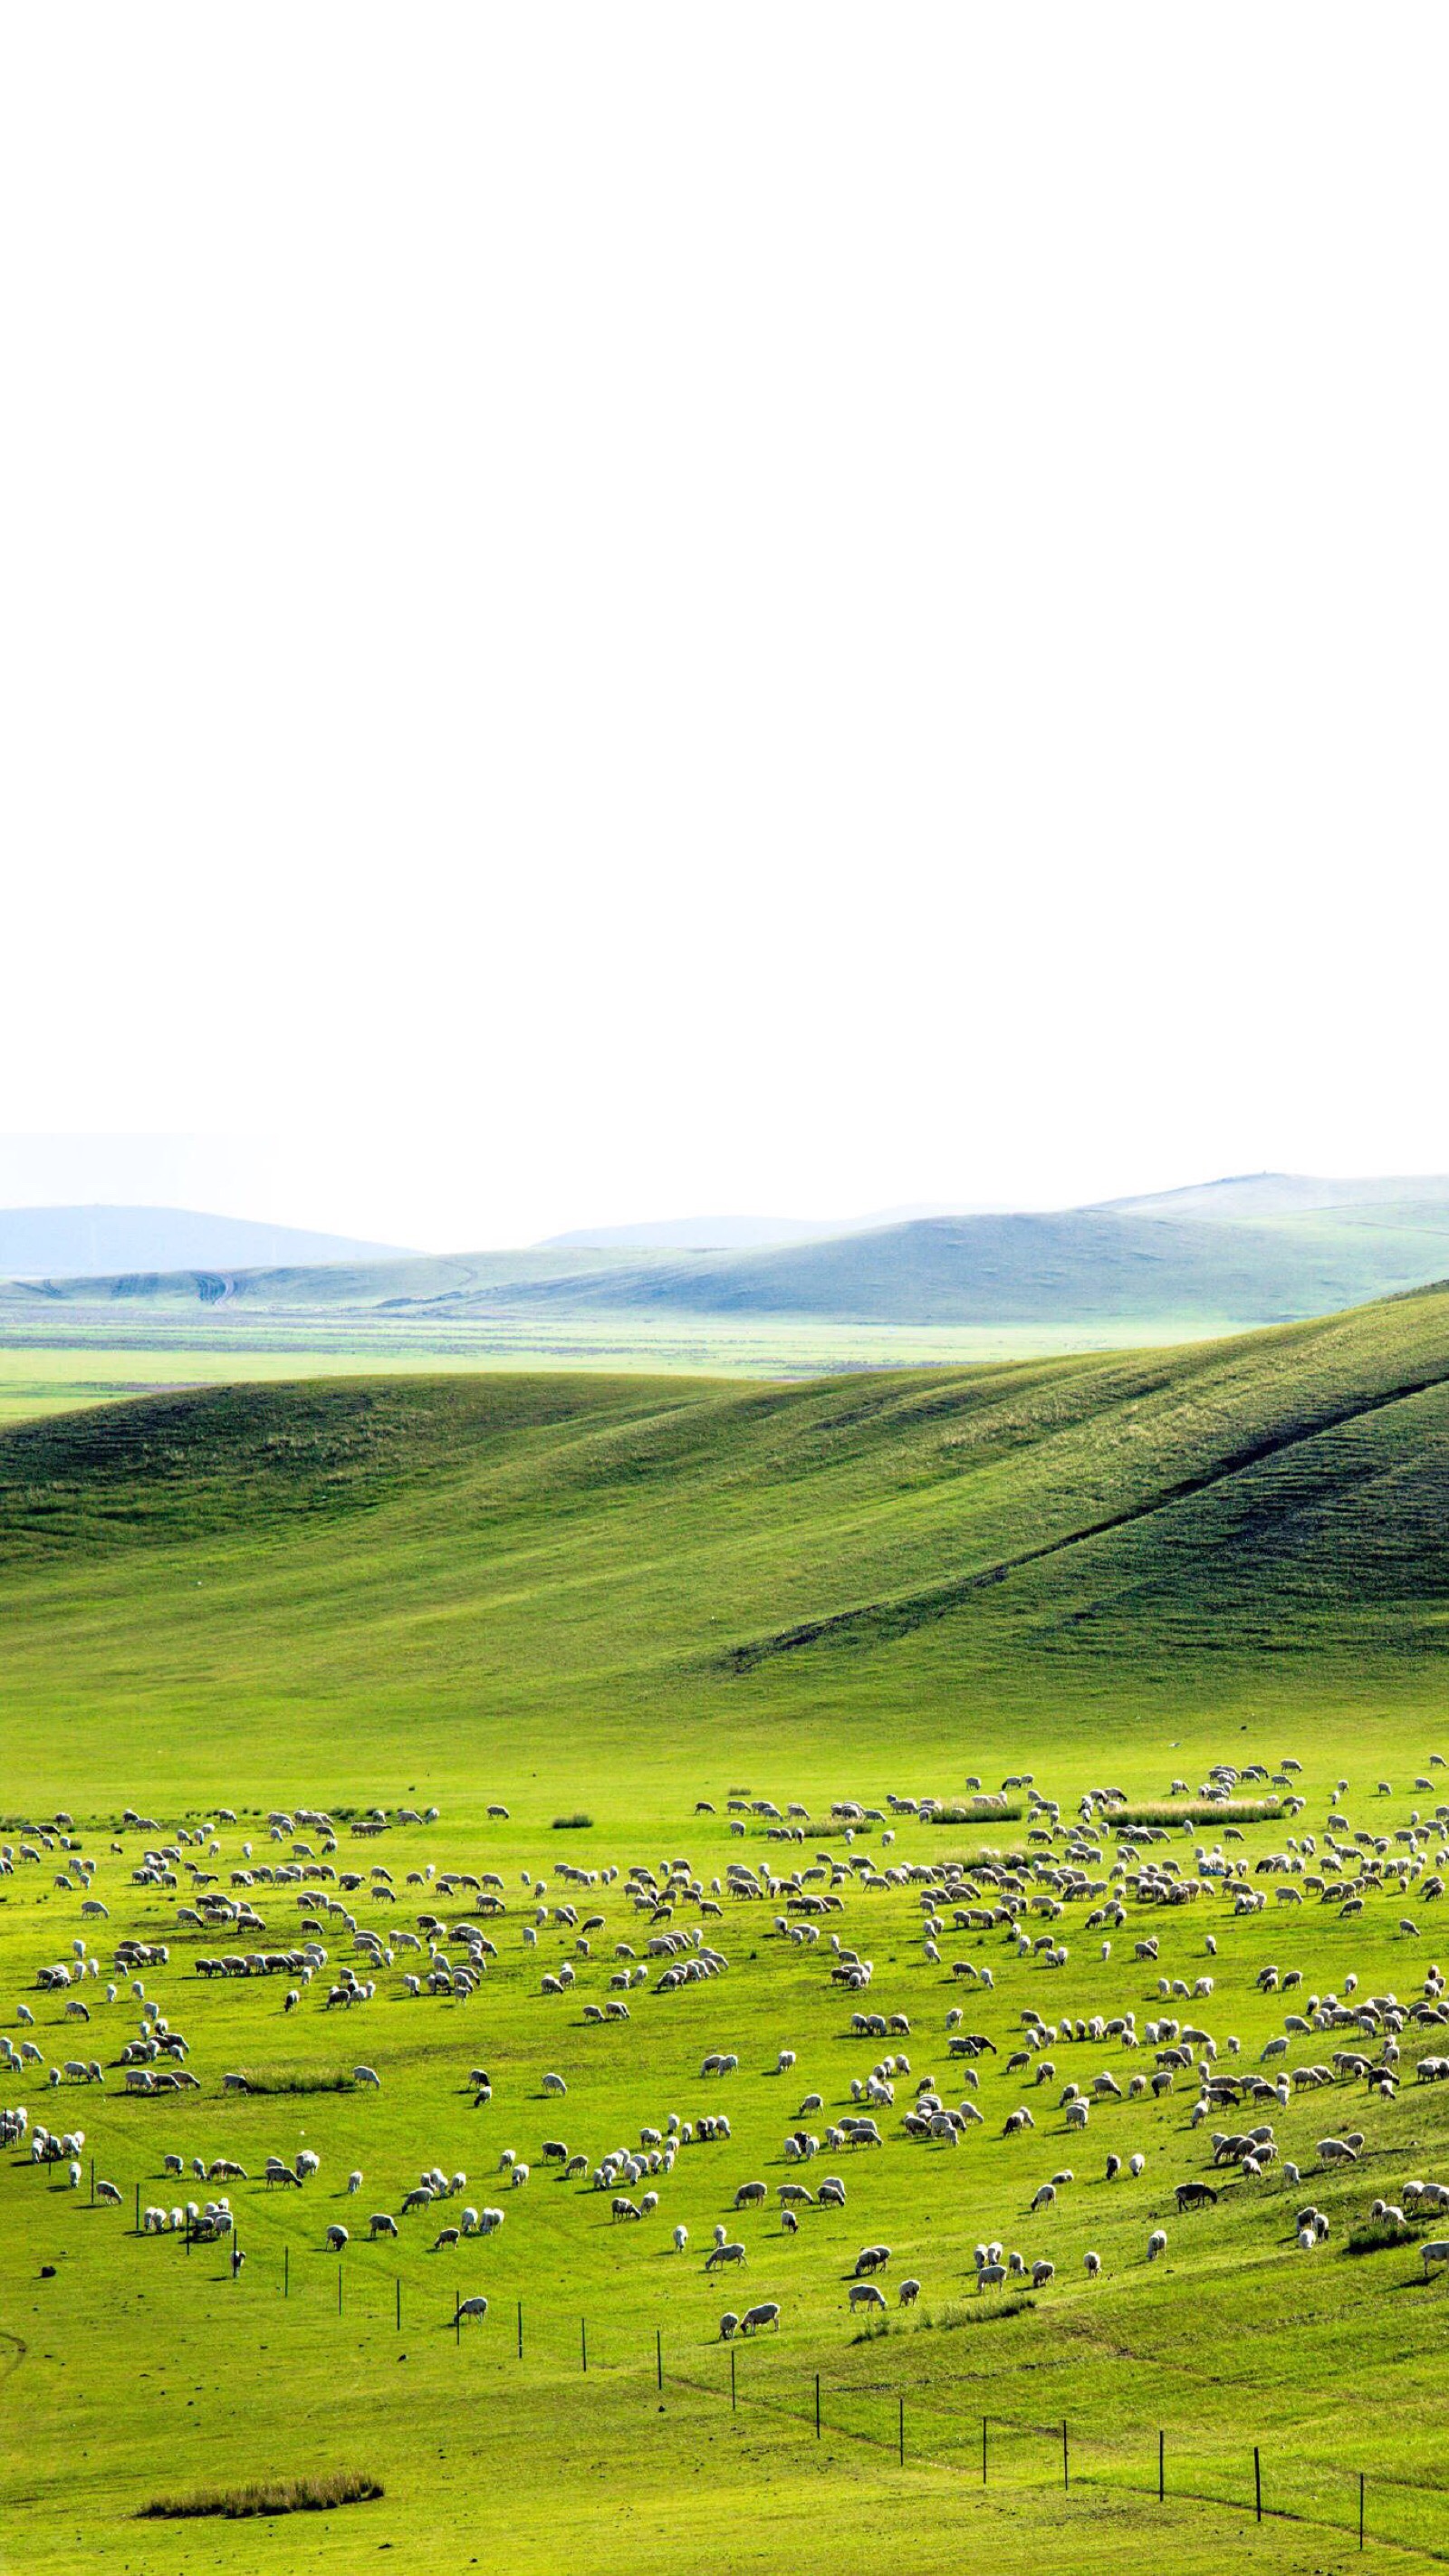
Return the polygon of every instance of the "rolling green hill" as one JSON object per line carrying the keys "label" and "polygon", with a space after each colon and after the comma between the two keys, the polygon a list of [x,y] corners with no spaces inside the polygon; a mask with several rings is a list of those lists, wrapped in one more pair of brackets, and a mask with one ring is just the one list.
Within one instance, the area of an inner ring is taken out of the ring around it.
{"label": "rolling green hill", "polygon": [[763,1387],[597,1375],[353,1380],[180,1393],[23,1425],[0,1439],[0,1551],[11,1685],[0,1740],[14,1778],[46,1759],[24,1711],[36,1692],[66,1709],[226,1698],[226,1745],[193,1747],[203,1773],[296,1696],[334,1710],[312,1752],[351,1755],[411,1710],[429,1738],[551,1727],[560,1707],[604,1719],[648,1705],[773,1723],[782,1693],[854,1704],[863,1721],[912,1681],[941,1722],[941,1678],[1051,1670],[1070,1688],[1185,1663],[1187,1686],[1312,1647],[1324,1673],[1438,1657],[1449,1581],[1449,1291],[1434,1291],[1317,1322],[1170,1351]]}

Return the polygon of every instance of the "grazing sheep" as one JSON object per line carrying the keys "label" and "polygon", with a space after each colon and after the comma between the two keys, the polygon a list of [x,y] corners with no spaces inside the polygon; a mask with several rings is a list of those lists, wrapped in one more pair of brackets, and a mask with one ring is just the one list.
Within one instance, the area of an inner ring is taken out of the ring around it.
{"label": "grazing sheep", "polygon": [[898,2293],[899,2304],[903,2306],[913,2305],[919,2297],[921,2286],[920,2281],[912,2277],[908,2277],[900,2283]]}
{"label": "grazing sheep", "polygon": [[740,2322],[741,2333],[748,2334],[765,2325],[771,2325],[778,2331],[780,2312],[779,2303],[765,2302],[747,2309]]}
{"label": "grazing sheep", "polygon": [[118,2187],[108,2180],[101,2180],[95,2184],[95,2197],[97,2202],[120,2207],[122,2204],[122,2195]]}
{"label": "grazing sheep", "polygon": [[728,2241],[714,2246],[706,2260],[705,2271],[710,2272],[720,2265],[727,2264],[747,2267],[747,2252],[743,2243],[732,2243]]}
{"label": "grazing sheep", "polygon": [[848,2297],[849,2305],[852,2310],[860,2309],[884,2311],[887,2303],[883,2294],[877,2286],[868,2282],[854,2282],[849,2286]]}
{"label": "grazing sheep", "polygon": [[512,2169],[511,2182],[513,2188],[518,2188],[526,2185],[530,2177],[530,2167],[525,2163],[516,2163]]}
{"label": "grazing sheep", "polygon": [[485,2318],[488,2311],[488,2301],[485,2295],[473,2295],[460,2302],[456,2312],[458,2318]]}
{"label": "grazing sheep", "polygon": [[380,2089],[380,2077],[370,2066],[358,2065],[352,2070],[352,2080],[358,2086]]}
{"label": "grazing sheep", "polygon": [[1055,2277],[1055,2264],[1048,2260],[1038,2260],[1031,2266],[1031,2280],[1034,2288],[1042,2288]]}
{"label": "grazing sheep", "polygon": [[1449,2240],[1431,2240],[1423,2242],[1420,2249],[1423,2261],[1424,2276],[1427,2280],[1431,2264],[1449,2264]]}
{"label": "grazing sheep", "polygon": [[374,2212],[369,2219],[369,2236],[374,2239],[380,2235],[397,2238],[398,2230],[396,2221],[387,2212]]}
{"label": "grazing sheep", "polygon": [[435,2240],[433,2250],[437,2251],[445,2248],[456,2247],[460,2241],[461,2230],[455,2226],[441,2231]]}
{"label": "grazing sheep", "polygon": [[364,2177],[361,2169],[350,2172],[347,2181],[346,2190],[349,2195],[357,2193],[361,2188]]}
{"label": "grazing sheep", "polygon": [[725,2312],[720,2321],[720,2338],[727,2342],[731,2340],[739,2327],[741,2319],[733,2312]]}
{"label": "grazing sheep", "polygon": [[346,2227],[334,2222],[326,2229],[324,2242],[327,2250],[340,2252],[349,2242],[349,2233]]}
{"label": "grazing sheep", "polygon": [[566,2095],[567,2085],[562,2076],[552,2072],[545,2074],[542,2080],[542,2092],[546,2095]]}
{"label": "grazing sheep", "polygon": [[1101,2259],[1100,2254],[1090,2249],[1084,2256],[1084,2265],[1089,2279],[1095,2280],[1100,2276],[1101,2268]]}
{"label": "grazing sheep", "polygon": [[1152,2232],[1148,2240],[1146,2260],[1151,2263],[1167,2251],[1167,2236],[1164,2230],[1159,2229]]}
{"label": "grazing sheep", "polygon": [[687,2226],[681,2223],[675,2226],[673,2233],[673,2244],[675,2252],[682,2253],[687,2246],[689,2233]]}

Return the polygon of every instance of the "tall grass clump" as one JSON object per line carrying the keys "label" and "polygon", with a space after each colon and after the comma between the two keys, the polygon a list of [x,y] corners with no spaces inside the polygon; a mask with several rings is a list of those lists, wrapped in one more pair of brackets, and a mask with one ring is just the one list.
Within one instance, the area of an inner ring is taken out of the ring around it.
{"label": "tall grass clump", "polygon": [[318,2476],[251,2482],[235,2488],[200,2490],[188,2495],[168,2495],[153,2500],[139,2509],[138,2519],[181,2519],[211,2517],[235,2519],[334,2509],[345,2504],[382,2499],[385,2490],[379,2480],[357,2472],[333,2472]]}
{"label": "tall grass clump", "polygon": [[1365,2218],[1352,2227],[1346,2241],[1346,2251],[1353,2256],[1361,2256],[1419,2242],[1421,2230],[1400,2219],[1385,2216],[1377,2218]]}
{"label": "tall grass clump", "polygon": [[552,1829],[559,1830],[588,1829],[593,1827],[594,1820],[591,1814],[583,1811],[578,1811],[568,1815],[557,1816],[552,1821]]}
{"label": "tall grass clump", "polygon": [[351,2076],[338,2069],[256,2069],[239,2069],[248,2092],[265,2095],[311,2095],[353,2092],[356,2088]]}
{"label": "tall grass clump", "polygon": [[970,2300],[951,2302],[922,2320],[925,2325],[947,2330],[1002,2321],[1033,2310],[1036,2305],[1035,2297],[1023,2294],[1015,2294],[1004,2299],[987,2302],[978,2297]]}
{"label": "tall grass clump", "polygon": [[1100,1826],[1110,1829],[1120,1825],[1171,1826],[1187,1822],[1197,1824],[1244,1824],[1269,1821],[1282,1814],[1282,1800],[1278,1797],[1254,1800],[1206,1800],[1180,1797],[1175,1799],[1115,1803],[1101,1812]]}
{"label": "tall grass clump", "polygon": [[967,1825],[1020,1819],[1024,1813],[1023,1805],[992,1796],[956,1801],[927,1809],[921,1815],[921,1822],[934,1825]]}

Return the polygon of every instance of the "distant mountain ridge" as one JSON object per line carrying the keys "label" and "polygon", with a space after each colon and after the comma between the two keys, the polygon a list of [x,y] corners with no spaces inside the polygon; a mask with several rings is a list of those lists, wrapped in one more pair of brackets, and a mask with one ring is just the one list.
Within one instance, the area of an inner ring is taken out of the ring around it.
{"label": "distant mountain ridge", "polygon": [[396,1247],[287,1226],[175,1208],[97,1205],[0,1208],[0,1277],[69,1279],[196,1269],[224,1270],[297,1263],[326,1263],[387,1257]]}
{"label": "distant mountain ridge", "polygon": [[612,1267],[593,1276],[543,1279],[487,1291],[487,1302],[563,1315],[809,1316],[853,1322],[927,1325],[1060,1322],[1125,1323],[1169,1314],[1213,1326],[1272,1323],[1325,1313],[1449,1275],[1449,1204],[1311,1214],[1268,1223],[1208,1222],[1098,1210],[931,1219],[820,1242]]}
{"label": "distant mountain ridge", "polygon": [[[501,1330],[515,1342],[542,1328],[672,1331],[764,1325],[1045,1330],[1168,1340],[1311,1318],[1449,1278],[1449,1178],[1353,1182],[1259,1173],[1128,1202],[1050,1212],[940,1215],[774,1244],[710,1248],[599,1242],[450,1256],[397,1254],[177,1211],[17,1211],[11,1217],[71,1218],[90,1230],[86,1251],[99,1258],[105,1219],[167,1217],[187,1238],[187,1259],[109,1269],[5,1259],[7,1219],[0,1213],[0,1270],[11,1267],[12,1284],[0,1283],[0,1322],[69,1306],[91,1310],[87,1329],[99,1329],[100,1309],[204,1311],[224,1330],[265,1333],[272,1318],[302,1318],[370,1342],[405,1328]],[[291,1243],[326,1247],[297,1259]]]}
{"label": "distant mountain ridge", "polygon": [[1098,1210],[1118,1214],[1176,1217],[1194,1221],[1270,1220],[1276,1217],[1350,1208],[1449,1203],[1449,1175],[1347,1178],[1334,1179],[1264,1171],[1096,1203]]}
{"label": "distant mountain ridge", "polygon": [[773,1248],[792,1244],[842,1238],[918,1219],[995,1212],[979,1208],[958,1209],[936,1202],[900,1206],[850,1218],[814,1220],[747,1216],[712,1216],[644,1221],[631,1225],[582,1228],[545,1239],[537,1248],[542,1251],[561,1249],[717,1251]]}

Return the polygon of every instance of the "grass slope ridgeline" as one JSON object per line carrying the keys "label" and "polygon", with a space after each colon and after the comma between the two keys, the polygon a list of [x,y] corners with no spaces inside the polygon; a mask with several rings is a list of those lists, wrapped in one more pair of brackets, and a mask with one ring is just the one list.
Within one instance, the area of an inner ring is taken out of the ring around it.
{"label": "grass slope ridgeline", "polygon": [[[895,2564],[983,2550],[1007,2570],[1343,2566],[1366,2472],[1368,2555],[1426,2568],[1449,2555],[1440,2419],[1446,2279],[1423,2255],[1449,2217],[1408,2183],[1449,2184],[1449,2039],[1436,1964],[1448,1854],[1449,1292],[1207,1347],[782,1387],[578,1376],[350,1380],[178,1393],[25,1425],[0,1437],[0,2101],[29,2115],[0,2158],[0,2526],[17,2567],[194,2570],[310,2569],[481,2567],[836,2569],[875,2532]],[[721,2317],[778,2308],[740,2349]],[[998,2245],[1005,2275],[983,2291],[974,2249]],[[743,2260],[707,2270],[718,2229]]]}

